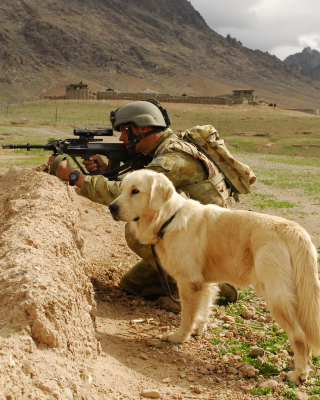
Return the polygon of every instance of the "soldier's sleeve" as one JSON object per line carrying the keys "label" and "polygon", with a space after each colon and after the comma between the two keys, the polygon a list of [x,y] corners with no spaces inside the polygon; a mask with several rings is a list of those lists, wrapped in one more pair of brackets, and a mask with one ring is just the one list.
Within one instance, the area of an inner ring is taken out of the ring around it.
{"label": "soldier's sleeve", "polygon": [[199,182],[206,179],[207,172],[200,161],[189,155],[181,152],[173,151],[159,156],[154,159],[145,167],[156,171],[157,172],[161,172],[167,176],[171,181],[176,188],[194,183]]}
{"label": "soldier's sleeve", "polygon": [[80,195],[86,197],[95,202],[100,203],[105,205],[109,205],[112,201],[120,195],[120,181],[111,181],[101,175],[87,175],[81,187]]}

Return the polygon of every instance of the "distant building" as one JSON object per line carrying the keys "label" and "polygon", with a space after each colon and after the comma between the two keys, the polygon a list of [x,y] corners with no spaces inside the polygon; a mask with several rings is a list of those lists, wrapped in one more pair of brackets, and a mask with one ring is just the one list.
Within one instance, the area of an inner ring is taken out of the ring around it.
{"label": "distant building", "polygon": [[233,90],[233,99],[238,100],[238,99],[242,99],[244,98],[251,102],[256,100],[255,99],[254,90],[250,89],[237,89]]}
{"label": "distant building", "polygon": [[96,97],[96,93],[94,93],[88,89],[88,85],[87,84],[83,84],[81,80],[81,82],[77,84],[72,84],[66,85],[66,96],[65,94],[66,99],[74,99],[91,100],[95,100],[97,96]]}
{"label": "distant building", "polygon": [[77,84],[72,84],[66,85],[66,91],[71,90],[77,89],[81,89],[88,88],[88,85],[87,84],[83,84],[81,80],[81,82]]}

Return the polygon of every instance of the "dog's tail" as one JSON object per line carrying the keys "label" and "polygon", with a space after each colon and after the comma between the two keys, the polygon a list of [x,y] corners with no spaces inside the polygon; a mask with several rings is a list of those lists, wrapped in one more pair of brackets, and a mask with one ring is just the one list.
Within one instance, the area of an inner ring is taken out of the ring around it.
{"label": "dog's tail", "polygon": [[291,243],[291,257],[293,269],[293,277],[296,288],[298,301],[297,315],[300,325],[304,332],[308,343],[313,350],[315,354],[320,354],[320,284],[318,276],[317,252],[312,242],[310,237],[306,231],[302,230],[298,234],[298,243]]}

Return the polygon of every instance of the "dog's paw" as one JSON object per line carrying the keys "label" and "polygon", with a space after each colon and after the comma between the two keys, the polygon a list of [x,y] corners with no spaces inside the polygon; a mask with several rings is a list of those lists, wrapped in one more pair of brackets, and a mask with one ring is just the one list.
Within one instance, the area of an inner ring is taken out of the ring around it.
{"label": "dog's paw", "polygon": [[181,343],[188,339],[188,335],[183,334],[178,330],[172,333],[172,332],[165,333],[162,337],[162,340],[165,341],[169,341],[175,343]]}
{"label": "dog's paw", "polygon": [[207,329],[207,323],[205,322],[200,322],[200,324],[199,322],[193,331],[193,335],[196,336],[201,336]]}
{"label": "dog's paw", "polygon": [[288,372],[287,377],[287,379],[294,383],[298,386],[302,383],[306,381],[307,381],[309,374],[309,370],[303,372],[297,371],[292,371]]}

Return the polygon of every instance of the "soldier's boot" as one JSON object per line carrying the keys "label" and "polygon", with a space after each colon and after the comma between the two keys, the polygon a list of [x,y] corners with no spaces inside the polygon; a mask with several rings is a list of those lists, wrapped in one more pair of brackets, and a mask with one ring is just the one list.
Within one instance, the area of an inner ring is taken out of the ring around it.
{"label": "soldier's boot", "polygon": [[[157,304],[167,310],[178,314],[181,310],[180,304],[175,302],[168,297],[166,295],[161,284],[158,273],[150,264],[143,260],[141,260],[128,271],[120,280],[120,287],[128,293],[145,298],[149,300],[156,300]],[[177,284],[168,276],[168,282],[171,293],[177,292]],[[174,298],[179,297],[175,293]]]}
{"label": "soldier's boot", "polygon": [[220,291],[218,295],[226,298],[227,301],[232,303],[236,303],[238,298],[238,293],[235,287],[230,284],[224,283],[223,284],[219,284],[219,287]]}
{"label": "soldier's boot", "polygon": [[[166,295],[160,281],[159,274],[150,264],[143,260],[141,260],[128,271],[124,274],[120,281],[120,287],[127,292],[134,295],[143,297],[150,300],[155,300],[161,297]],[[168,283],[172,294],[176,290],[177,286],[175,282],[168,276]]]}
{"label": "soldier's boot", "polygon": [[161,308],[165,309],[174,313],[180,313],[181,311],[181,304],[172,300],[171,298],[166,296],[162,296],[161,298],[160,296],[156,302]]}

